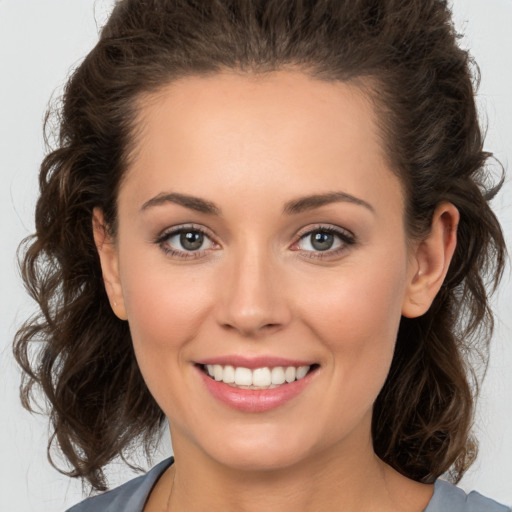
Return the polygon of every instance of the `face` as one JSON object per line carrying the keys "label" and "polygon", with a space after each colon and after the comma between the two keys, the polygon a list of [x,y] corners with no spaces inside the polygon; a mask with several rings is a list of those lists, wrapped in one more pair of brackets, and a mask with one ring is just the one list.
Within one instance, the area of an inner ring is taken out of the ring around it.
{"label": "face", "polygon": [[398,326],[417,270],[404,233],[404,201],[400,184],[387,163],[370,102],[354,85],[316,81],[302,74],[281,71],[262,78],[227,73],[179,80],[142,103],[135,157],[121,187],[118,200],[119,224],[114,253],[102,259],[107,288],[119,316],[128,318],[138,363],[149,389],[169,419],[175,452],[188,452],[234,468],[284,468],[325,453],[357,451],[369,444],[372,406],[386,378],[392,358]]}

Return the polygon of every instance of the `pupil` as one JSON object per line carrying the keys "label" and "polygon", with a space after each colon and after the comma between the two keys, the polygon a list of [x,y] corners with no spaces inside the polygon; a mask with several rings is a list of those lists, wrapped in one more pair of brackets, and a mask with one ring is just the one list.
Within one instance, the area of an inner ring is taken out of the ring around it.
{"label": "pupil", "polygon": [[334,236],[331,234],[323,232],[317,232],[312,235],[312,245],[316,250],[323,251],[327,250],[331,248],[334,242]]}
{"label": "pupil", "polygon": [[183,232],[180,236],[180,242],[183,248],[191,251],[199,249],[202,246],[204,237],[201,233],[195,232]]}

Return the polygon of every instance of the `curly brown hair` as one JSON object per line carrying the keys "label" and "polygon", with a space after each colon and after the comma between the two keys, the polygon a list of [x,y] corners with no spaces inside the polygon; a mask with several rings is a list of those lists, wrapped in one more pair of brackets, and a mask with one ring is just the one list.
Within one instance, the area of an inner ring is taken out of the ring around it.
{"label": "curly brown hair", "polygon": [[459,211],[458,244],[447,277],[429,312],[417,319],[402,318],[390,374],[374,406],[372,430],[375,453],[408,478],[429,483],[448,470],[456,482],[475,458],[476,446],[470,434],[477,383],[475,362],[484,368],[493,323],[487,293],[496,287],[503,271],[505,247],[501,228],[488,203],[502,184],[492,185],[474,100],[478,77],[469,54],[459,47],[446,0],[122,0],[117,3],[97,43],[67,83],[58,120],[60,128],[57,147],[46,156],[40,169],[40,195],[36,209],[36,234],[24,241],[21,263],[25,284],[41,311],[18,330],[14,344],[14,354],[25,373],[20,392],[25,407],[32,409],[34,386],[42,388],[47,400],[53,433],[47,449],[56,443],[73,468],[61,471],[86,480],[96,489],[105,489],[104,466],[138,442],[148,450],[166,419],[145,385],[134,356],[128,325],[113,314],[105,290],[91,223],[93,208],[100,207],[113,234],[116,229],[116,197],[133,148],[140,98],[183,76],[212,74],[224,70],[263,73],[293,66],[320,80],[354,82],[365,90],[375,105],[388,158],[404,186],[408,235],[419,238],[428,233],[434,209],[441,201],[450,201]]}

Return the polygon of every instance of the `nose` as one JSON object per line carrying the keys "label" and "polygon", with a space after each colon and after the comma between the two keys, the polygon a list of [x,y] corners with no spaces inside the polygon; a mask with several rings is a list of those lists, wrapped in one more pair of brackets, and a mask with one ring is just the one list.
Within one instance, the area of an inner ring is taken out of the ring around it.
{"label": "nose", "polygon": [[286,289],[282,275],[282,270],[268,252],[254,246],[250,248],[245,248],[242,253],[232,258],[226,266],[226,270],[223,276],[222,289],[221,298],[217,305],[217,320],[224,329],[236,331],[244,337],[259,338],[263,336],[282,329],[290,322],[291,316],[290,305],[286,298]]}

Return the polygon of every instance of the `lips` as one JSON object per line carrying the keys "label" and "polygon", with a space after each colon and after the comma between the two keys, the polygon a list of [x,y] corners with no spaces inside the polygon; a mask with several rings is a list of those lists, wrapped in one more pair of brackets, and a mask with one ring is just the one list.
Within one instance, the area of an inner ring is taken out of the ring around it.
{"label": "lips", "polygon": [[248,359],[238,357],[234,358],[200,361],[196,366],[206,387],[213,397],[232,408],[246,412],[263,412],[280,407],[300,394],[310,383],[314,379],[318,369],[319,364],[273,358],[257,359]]}
{"label": "lips", "polygon": [[296,380],[300,380],[305,377],[311,368],[309,365],[296,367],[292,366],[276,366],[272,368],[266,367],[252,369],[240,366],[236,367],[229,365],[213,365],[209,364],[204,367],[207,374],[215,380],[243,389],[271,389],[286,383],[291,383]]}

